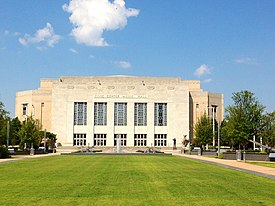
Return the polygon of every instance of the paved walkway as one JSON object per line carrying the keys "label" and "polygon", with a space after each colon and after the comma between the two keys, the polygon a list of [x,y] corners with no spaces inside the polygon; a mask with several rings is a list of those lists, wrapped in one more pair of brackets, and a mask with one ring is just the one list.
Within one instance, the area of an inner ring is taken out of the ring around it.
{"label": "paved walkway", "polygon": [[179,156],[184,158],[195,159],[197,160],[206,162],[217,165],[232,169],[241,171],[257,175],[273,179],[275,180],[275,168],[268,167],[251,164],[241,161],[232,160],[228,160],[215,158],[211,158],[202,156],[194,155],[181,154],[180,152],[172,152],[172,155]]}
{"label": "paved walkway", "polygon": [[12,158],[0,159],[0,164],[2,163],[15,162],[13,161],[23,160],[37,158],[39,158],[53,156],[60,155],[60,153],[48,153],[50,154],[45,154],[31,155],[27,155],[13,156]]}

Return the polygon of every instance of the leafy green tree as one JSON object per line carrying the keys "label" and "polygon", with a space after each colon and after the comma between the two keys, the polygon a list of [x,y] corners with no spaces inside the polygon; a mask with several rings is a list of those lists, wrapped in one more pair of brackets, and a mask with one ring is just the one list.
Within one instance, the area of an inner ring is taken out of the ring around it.
{"label": "leafy green tree", "polygon": [[228,106],[226,109],[227,114],[226,118],[227,122],[226,128],[227,132],[227,137],[232,139],[234,142],[234,144],[241,145],[246,145],[248,140],[252,139],[255,134],[256,138],[260,133],[262,129],[262,124],[261,122],[263,115],[262,115],[265,107],[259,102],[252,92],[248,91],[243,91],[239,92],[233,93],[232,99],[235,105],[231,106]]}
{"label": "leafy green tree", "polygon": [[0,101],[0,119],[7,119],[9,114],[9,112],[5,110],[4,104]]}
{"label": "leafy green tree", "polygon": [[9,116],[9,112],[6,111],[3,103],[0,100],[0,145],[6,145],[7,133],[7,122],[9,119],[8,114]]}
{"label": "leafy green tree", "polygon": [[211,118],[207,118],[206,114],[204,114],[199,120],[196,124],[194,129],[195,131],[195,136],[194,143],[200,146],[200,147],[204,145],[211,144],[213,139],[213,135],[212,120]]}
{"label": "leafy green tree", "polygon": [[274,111],[270,113],[266,113],[263,117],[262,121],[263,127],[263,129],[261,133],[261,137],[263,137],[263,143],[266,145],[273,147],[275,146],[275,111]]}
{"label": "leafy green tree", "polygon": [[22,125],[21,124],[20,120],[17,117],[13,119],[10,122],[10,144],[13,145],[19,145],[20,141],[20,138],[18,134],[20,130]]}
{"label": "leafy green tree", "polygon": [[221,141],[221,145],[229,145],[233,147],[234,143],[234,141],[232,137],[230,136],[229,125],[228,121],[225,119],[224,119],[221,124],[220,131]]}
{"label": "leafy green tree", "polygon": [[34,120],[32,117],[28,117],[26,121],[24,121],[18,133],[18,135],[20,138],[20,145],[21,149],[26,143],[27,147],[27,148],[31,148],[31,146],[36,147],[38,147],[40,143],[41,139],[40,132],[40,124],[38,120]]}
{"label": "leafy green tree", "polygon": [[[57,135],[50,132],[46,132],[46,145],[47,149],[49,147],[54,148],[55,146],[56,140],[57,140],[56,136]],[[39,134],[40,132],[40,136],[43,141],[44,141],[44,131],[40,131]]]}

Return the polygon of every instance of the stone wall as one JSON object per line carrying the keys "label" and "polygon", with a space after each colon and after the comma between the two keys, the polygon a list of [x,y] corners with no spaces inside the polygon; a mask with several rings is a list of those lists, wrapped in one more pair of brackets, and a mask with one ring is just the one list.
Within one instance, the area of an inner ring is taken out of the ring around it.
{"label": "stone wall", "polygon": [[[247,152],[246,154],[245,152],[245,160],[260,161],[270,161],[270,160],[268,156],[268,154],[252,153]],[[223,159],[236,160],[236,153],[234,152],[227,152],[223,153]],[[241,155],[241,160],[244,160],[244,156],[243,151]]]}

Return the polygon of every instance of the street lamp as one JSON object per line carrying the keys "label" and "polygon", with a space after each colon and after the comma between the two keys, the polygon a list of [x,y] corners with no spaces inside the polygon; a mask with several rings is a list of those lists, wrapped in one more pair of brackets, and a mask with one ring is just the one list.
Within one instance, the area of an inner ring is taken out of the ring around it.
{"label": "street lamp", "polygon": [[[41,102],[40,109],[41,109],[40,113],[41,117],[40,115],[41,127],[42,130],[43,128],[43,121],[42,123],[43,119],[43,112],[44,102]],[[46,145],[47,147],[46,142],[46,128],[44,131],[44,139],[43,137],[44,141],[44,152],[46,152]]]}
{"label": "street lamp", "polygon": [[213,124],[212,122],[213,128],[213,143],[212,141],[213,145],[214,148],[215,144],[215,111],[218,106],[216,105],[211,105],[213,106],[208,106],[208,109],[212,109],[212,118]]}
{"label": "street lamp", "polygon": [[9,141],[10,133],[9,135],[10,129],[10,123],[8,119],[7,124],[7,149],[9,145]]}
{"label": "street lamp", "polygon": [[42,123],[43,112],[44,102],[41,102],[41,108],[40,106],[41,112],[40,110],[41,119],[40,117],[41,125],[41,129],[43,129],[43,121]]}
{"label": "street lamp", "polygon": [[218,122],[218,157],[220,157],[220,122]]}
{"label": "street lamp", "polygon": [[35,107],[32,103],[32,108],[31,117],[34,117],[35,115]]}

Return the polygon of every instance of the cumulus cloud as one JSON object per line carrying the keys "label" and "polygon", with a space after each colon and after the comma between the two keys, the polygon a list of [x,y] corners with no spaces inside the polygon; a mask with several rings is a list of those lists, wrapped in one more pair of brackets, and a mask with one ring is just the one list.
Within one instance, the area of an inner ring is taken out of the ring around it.
{"label": "cumulus cloud", "polygon": [[[19,36],[20,34],[19,32],[12,32],[8,30],[5,30],[3,33],[5,36],[10,36],[13,37],[13,36]],[[2,33],[2,32],[1,33]]]}
{"label": "cumulus cloud", "polygon": [[63,10],[72,14],[69,18],[74,27],[71,34],[75,39],[77,43],[84,44],[88,46],[108,46],[108,44],[102,36],[105,31],[111,31],[119,29],[123,29],[127,24],[127,19],[130,17],[139,15],[139,10],[131,8],[125,8],[125,0],[115,0],[110,2],[109,0],[71,0],[69,4],[63,5]]}
{"label": "cumulus cloud", "polygon": [[4,35],[9,35],[11,33],[7,30],[5,30],[4,33]]}
{"label": "cumulus cloud", "polygon": [[203,80],[203,83],[209,83],[213,81],[211,78],[210,78]]}
{"label": "cumulus cloud", "polygon": [[126,61],[116,61],[115,64],[119,67],[124,69],[128,69],[132,67],[131,66],[130,62]]}
{"label": "cumulus cloud", "polygon": [[195,70],[194,75],[198,77],[199,77],[205,74],[210,74],[211,73],[211,69],[207,66],[208,65],[202,64],[200,67]]}
{"label": "cumulus cloud", "polygon": [[30,44],[42,43],[42,42],[46,43],[47,46],[52,47],[54,46],[54,44],[58,43],[61,37],[61,36],[55,34],[54,31],[54,30],[50,23],[47,23],[45,27],[36,31],[36,33],[32,36],[28,34],[25,34],[24,37],[20,37],[19,40],[20,43],[24,46],[26,46]]}
{"label": "cumulus cloud", "polygon": [[72,48],[70,48],[69,51],[73,53],[78,54],[78,51]]}
{"label": "cumulus cloud", "polygon": [[247,57],[245,58],[241,58],[234,60],[235,63],[240,64],[255,64],[256,62],[256,60],[252,58]]}

